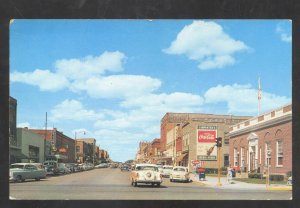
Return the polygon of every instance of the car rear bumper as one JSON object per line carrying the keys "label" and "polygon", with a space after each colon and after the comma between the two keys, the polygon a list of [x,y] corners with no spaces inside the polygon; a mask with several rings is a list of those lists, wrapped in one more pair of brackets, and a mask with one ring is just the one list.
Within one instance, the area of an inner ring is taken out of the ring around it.
{"label": "car rear bumper", "polygon": [[149,183],[147,184],[156,183],[162,183],[162,180],[137,180],[134,182],[141,183]]}

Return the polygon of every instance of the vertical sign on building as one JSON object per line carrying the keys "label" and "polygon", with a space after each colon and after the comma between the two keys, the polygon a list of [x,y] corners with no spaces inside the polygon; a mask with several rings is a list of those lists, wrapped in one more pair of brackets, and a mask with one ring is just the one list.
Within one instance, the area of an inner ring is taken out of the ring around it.
{"label": "vertical sign on building", "polygon": [[217,160],[217,149],[215,141],[217,136],[217,127],[215,126],[199,126],[197,130],[197,160],[201,161],[216,160]]}

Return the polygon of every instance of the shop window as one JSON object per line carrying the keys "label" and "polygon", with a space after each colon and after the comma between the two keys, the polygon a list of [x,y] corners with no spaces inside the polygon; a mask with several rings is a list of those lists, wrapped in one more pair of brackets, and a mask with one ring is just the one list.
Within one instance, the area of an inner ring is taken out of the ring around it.
{"label": "shop window", "polygon": [[283,166],[283,147],[282,149],[283,145],[283,143],[280,139],[280,141],[277,141],[276,147],[277,151],[277,164],[275,165],[279,166]]}

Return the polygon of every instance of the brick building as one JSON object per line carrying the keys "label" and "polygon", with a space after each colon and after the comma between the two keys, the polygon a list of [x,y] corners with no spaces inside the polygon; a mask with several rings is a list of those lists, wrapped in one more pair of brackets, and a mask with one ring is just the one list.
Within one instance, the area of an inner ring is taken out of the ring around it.
{"label": "brick building", "polygon": [[272,111],[258,116],[232,126],[228,135],[230,143],[229,151],[230,157],[230,162],[234,167],[239,168],[246,174],[250,172],[262,173],[266,173],[268,165],[269,163],[270,174],[276,174],[285,175],[292,170],[292,105],[290,104]]}
{"label": "brick building", "polygon": [[63,134],[63,132],[58,131],[55,127],[53,130],[35,129],[30,129],[28,130],[32,132],[40,135],[50,142],[51,146],[51,151],[50,155],[54,156],[54,155],[63,162],[69,162],[67,163],[75,162],[75,140]]}
{"label": "brick building", "polygon": [[97,162],[97,157],[96,153],[97,149],[96,143],[96,139],[92,138],[78,138],[80,139],[76,139],[76,160],[80,160],[80,162],[89,162],[93,163]]}
{"label": "brick building", "polygon": [[217,150],[215,140],[216,137],[223,137],[223,144],[220,150],[220,162],[222,167],[228,166],[229,162],[229,140],[225,136],[229,131],[231,125],[235,124],[250,118],[250,117],[241,116],[221,115],[213,115],[209,114],[211,115],[206,115],[206,117],[193,119],[181,125],[182,131],[182,159],[181,164],[189,167],[189,169],[193,168],[191,161],[193,160],[204,161],[204,168],[217,168]]}
{"label": "brick building", "polygon": [[[200,160],[205,161],[204,167],[209,168],[217,168],[216,157],[204,157],[201,152],[205,151],[205,148],[211,148],[215,145],[214,138],[208,143],[203,143],[197,141],[199,128],[207,128],[200,131],[207,131],[211,127],[210,131],[215,131],[216,136],[220,136],[224,138],[225,133],[229,132],[229,127],[232,125],[251,118],[252,117],[246,116],[218,115],[210,114],[185,113],[168,113],[161,119],[161,147],[163,154],[164,164],[173,164],[187,166],[192,169],[191,160]],[[222,162],[223,166],[228,164],[228,158],[229,156],[228,147],[222,147]],[[214,154],[217,152],[214,149]]]}
{"label": "brick building", "polygon": [[17,118],[17,100],[12,97],[9,97],[9,160],[10,164],[12,163],[21,162],[23,158],[24,159],[27,159],[28,157],[22,153],[22,141],[20,137],[17,137],[17,124],[16,126]]}
{"label": "brick building", "polygon": [[136,160],[135,158],[136,163],[150,163],[151,159],[150,160],[151,146],[151,142],[147,142],[143,141],[139,143],[139,147],[138,151],[136,155]]}

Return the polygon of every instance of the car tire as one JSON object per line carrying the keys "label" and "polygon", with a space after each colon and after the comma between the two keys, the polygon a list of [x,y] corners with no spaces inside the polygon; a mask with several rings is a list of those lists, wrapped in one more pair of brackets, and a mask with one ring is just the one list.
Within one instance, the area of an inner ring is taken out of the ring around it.
{"label": "car tire", "polygon": [[160,183],[157,183],[157,187],[160,187]]}
{"label": "car tire", "polygon": [[23,180],[21,175],[18,175],[16,178],[16,182],[18,182],[19,183],[24,181],[24,178]]}
{"label": "car tire", "polygon": [[170,179],[170,182],[173,182],[173,179]]}

